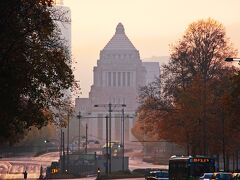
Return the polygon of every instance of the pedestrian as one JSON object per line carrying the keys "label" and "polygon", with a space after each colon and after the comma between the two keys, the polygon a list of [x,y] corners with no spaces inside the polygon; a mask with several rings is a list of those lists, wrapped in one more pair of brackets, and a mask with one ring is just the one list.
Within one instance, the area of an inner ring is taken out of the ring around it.
{"label": "pedestrian", "polygon": [[27,174],[28,174],[26,170],[23,172],[24,178],[25,179],[27,179]]}
{"label": "pedestrian", "polygon": [[40,170],[40,174],[39,179],[43,179],[43,167],[41,165]]}
{"label": "pedestrian", "polygon": [[97,168],[97,180],[101,179],[100,178],[100,174],[101,172],[100,168]]}

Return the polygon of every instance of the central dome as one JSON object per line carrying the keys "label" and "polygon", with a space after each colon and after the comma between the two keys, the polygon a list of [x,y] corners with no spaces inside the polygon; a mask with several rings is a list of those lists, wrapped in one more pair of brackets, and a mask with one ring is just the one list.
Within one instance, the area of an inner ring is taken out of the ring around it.
{"label": "central dome", "polygon": [[114,50],[133,50],[137,51],[133,44],[131,42],[126,35],[125,32],[124,25],[123,27],[122,23],[119,23],[116,28],[116,31],[114,35],[104,48],[103,51]]}

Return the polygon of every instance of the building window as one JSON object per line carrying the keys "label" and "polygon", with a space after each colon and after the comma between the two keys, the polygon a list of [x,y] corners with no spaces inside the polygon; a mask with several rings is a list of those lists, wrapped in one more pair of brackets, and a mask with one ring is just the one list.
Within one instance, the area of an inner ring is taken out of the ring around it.
{"label": "building window", "polygon": [[130,72],[127,72],[127,85],[129,88],[130,84]]}
{"label": "building window", "polygon": [[112,80],[111,76],[111,72],[108,72],[108,86],[111,86],[111,82]]}
{"label": "building window", "polygon": [[122,86],[121,85],[121,72],[118,72],[118,87]]}
{"label": "building window", "polygon": [[125,80],[126,76],[126,73],[124,71],[122,74],[122,79],[123,77],[122,81],[122,85],[125,86],[126,84]]}
{"label": "building window", "polygon": [[116,87],[116,72],[113,72],[113,86]]}

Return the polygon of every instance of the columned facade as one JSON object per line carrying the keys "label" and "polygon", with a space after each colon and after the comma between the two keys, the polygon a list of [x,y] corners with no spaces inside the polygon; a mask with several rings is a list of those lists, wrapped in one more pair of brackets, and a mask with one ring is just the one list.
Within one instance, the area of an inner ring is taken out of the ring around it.
{"label": "columned facade", "polygon": [[[133,127],[135,117],[135,113],[138,107],[138,88],[146,84],[146,69],[140,58],[139,52],[130,41],[126,35],[123,25],[119,23],[116,28],[116,31],[114,35],[104,48],[100,52],[100,57],[97,61],[97,66],[93,67],[94,78],[89,95],[89,99],[83,98],[76,98],[76,112],[82,111],[81,113],[95,118],[90,118],[83,120],[85,124],[88,123],[89,133],[91,135],[103,143],[105,142],[106,128],[105,130],[106,124],[105,118],[108,113],[108,107],[95,108],[94,105],[101,105],[105,103],[106,107],[109,103],[113,104],[111,124],[112,136],[112,141],[120,141],[121,137],[121,118],[122,116],[120,111],[122,107],[115,107],[114,104],[126,104],[125,111],[125,115],[129,117],[125,119],[125,128],[124,132],[126,144],[135,140],[131,132],[131,128]],[[156,74],[157,77],[160,74]]]}

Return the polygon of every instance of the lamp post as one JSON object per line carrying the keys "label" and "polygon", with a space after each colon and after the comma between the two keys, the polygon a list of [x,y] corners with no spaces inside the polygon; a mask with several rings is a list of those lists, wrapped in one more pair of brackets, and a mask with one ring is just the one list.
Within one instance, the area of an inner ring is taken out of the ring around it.
{"label": "lamp post", "polygon": [[85,149],[85,154],[87,154],[88,148],[88,124],[86,122],[86,140],[85,144],[86,142]]}
{"label": "lamp post", "polygon": [[109,157],[109,147],[108,149],[109,144],[108,129],[108,116],[106,116],[106,170],[105,171],[108,176],[109,168],[109,160],[108,162],[109,158],[108,155]]}
{"label": "lamp post", "polygon": [[124,150],[125,146],[124,148],[125,144],[125,139],[124,141],[125,136],[124,135],[125,131],[124,122],[125,118],[124,115],[125,117],[124,112],[124,106],[122,109],[122,170],[124,173],[124,155],[125,151],[124,153],[125,148]]}
{"label": "lamp post", "polygon": [[[124,104],[114,104],[108,103],[110,104],[97,104],[93,106],[96,107],[106,107],[104,108],[108,107],[109,119],[109,128],[106,128],[109,130],[107,134],[109,134],[109,140],[110,148],[111,148],[111,121],[111,115],[113,108],[120,107],[126,107],[126,105]],[[109,173],[111,173],[111,165],[112,167],[111,162],[112,158],[112,154],[110,149],[109,154],[110,158],[109,159],[109,165],[110,163],[109,169]]]}
{"label": "lamp post", "polygon": [[80,120],[82,116],[81,117],[81,113],[79,110],[79,115],[78,113],[77,117],[79,120],[79,134],[78,138],[79,136],[78,143],[78,150],[80,153],[80,143],[81,139],[80,134],[81,123]]}
{"label": "lamp post", "polygon": [[68,113],[70,113],[68,110],[67,115],[67,172],[69,172],[69,124],[70,116],[69,118],[70,114]]}
{"label": "lamp post", "polygon": [[62,127],[60,130],[60,160],[63,155],[63,140],[62,142],[63,138],[62,135],[63,137]]}
{"label": "lamp post", "polygon": [[62,169],[62,172],[65,172],[66,168],[65,170],[65,145],[64,138],[65,140],[64,132],[62,132],[62,167],[61,165]]}
{"label": "lamp post", "polygon": [[57,122],[59,123],[60,131],[60,137],[59,150],[59,158],[61,158],[62,154],[62,129],[60,121],[60,115],[58,113],[54,116],[59,120]]}
{"label": "lamp post", "polygon": [[[78,150],[80,150],[81,137],[80,133],[81,123],[81,119],[89,119],[98,118],[100,117],[88,116],[89,115],[91,115],[91,113],[88,113],[87,116],[84,115],[82,116],[81,112],[79,110],[79,115],[78,113],[77,117],[79,120],[79,135],[77,136],[78,138]],[[88,133],[88,125],[86,122],[86,133]],[[89,134],[86,134],[86,138],[88,135]]]}

